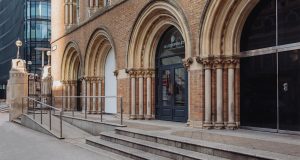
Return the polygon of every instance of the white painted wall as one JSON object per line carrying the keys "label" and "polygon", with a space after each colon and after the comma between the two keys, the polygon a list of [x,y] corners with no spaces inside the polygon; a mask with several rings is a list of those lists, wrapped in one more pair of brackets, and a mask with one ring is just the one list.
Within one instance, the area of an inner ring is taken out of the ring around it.
{"label": "white painted wall", "polygon": [[[116,77],[115,77],[113,72],[115,71],[115,55],[113,50],[111,49],[108,54],[105,64],[105,96],[116,96],[117,94],[117,82]],[[106,98],[105,101],[105,112],[108,113],[117,113],[117,101],[115,98],[111,99],[112,98]]]}

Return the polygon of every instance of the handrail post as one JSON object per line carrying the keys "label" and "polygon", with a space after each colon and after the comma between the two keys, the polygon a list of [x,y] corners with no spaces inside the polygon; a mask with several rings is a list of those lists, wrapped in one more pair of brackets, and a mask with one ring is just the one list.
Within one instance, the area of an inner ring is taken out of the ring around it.
{"label": "handrail post", "polygon": [[52,129],[51,124],[52,126],[51,119],[52,121],[51,116],[51,110],[53,109],[49,107],[49,129],[51,130]]}
{"label": "handrail post", "polygon": [[100,111],[101,123],[103,120],[103,113],[102,102],[102,98],[104,97],[100,97]]}
{"label": "handrail post", "polygon": [[[72,117],[74,117],[74,104],[72,105]],[[73,97],[74,99],[75,97]],[[73,101],[75,101],[73,100]],[[76,99],[75,100],[76,100]],[[72,101],[71,101],[72,102]],[[72,103],[71,103],[72,104]]]}
{"label": "handrail post", "polygon": [[87,97],[85,97],[85,119],[87,119]]}
{"label": "handrail post", "polygon": [[60,113],[60,138],[62,138],[62,110]]}
{"label": "handrail post", "polygon": [[36,102],[32,100],[33,104],[33,117],[35,120],[35,108]]}
{"label": "handrail post", "polygon": [[40,110],[41,118],[41,124],[44,122],[42,121],[43,119],[42,120],[43,115],[42,117],[42,110],[43,112],[42,108],[42,104],[40,104],[40,108],[41,112]]}
{"label": "handrail post", "polygon": [[120,106],[121,110],[120,112],[122,113],[120,113],[121,115],[121,125],[123,125],[123,97],[121,97],[120,101],[121,105],[120,103],[121,107]]}
{"label": "handrail post", "polygon": [[29,100],[27,96],[26,100],[27,98],[27,115],[29,111]]}
{"label": "handrail post", "polygon": [[[51,106],[54,106],[56,104],[55,101],[55,97],[54,97],[50,99],[52,99],[52,101],[53,101]],[[54,116],[56,111],[54,108]]]}
{"label": "handrail post", "polygon": [[24,114],[24,105],[23,100],[24,102],[24,97],[22,97],[22,114]]}

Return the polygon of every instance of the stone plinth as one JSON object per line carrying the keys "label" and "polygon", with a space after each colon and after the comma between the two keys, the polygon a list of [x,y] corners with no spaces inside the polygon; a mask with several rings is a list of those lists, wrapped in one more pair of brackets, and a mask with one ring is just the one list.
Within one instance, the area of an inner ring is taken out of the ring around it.
{"label": "stone plinth", "polygon": [[[26,70],[26,63],[24,60],[20,59],[13,59],[12,62],[12,67],[9,73],[10,76],[7,85],[7,99],[6,101],[10,108],[9,113],[9,119],[10,121],[18,117],[22,114],[22,97],[27,97],[28,95],[28,74]],[[24,108],[25,112],[26,108]],[[28,105],[23,105],[26,106]]]}

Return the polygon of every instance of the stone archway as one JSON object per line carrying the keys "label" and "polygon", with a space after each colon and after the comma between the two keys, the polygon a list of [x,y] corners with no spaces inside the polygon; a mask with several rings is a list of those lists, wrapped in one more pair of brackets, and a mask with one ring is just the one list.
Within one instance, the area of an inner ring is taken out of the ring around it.
{"label": "stone archway", "polygon": [[[155,94],[155,59],[157,47],[161,36],[166,30],[172,26],[178,29],[182,36],[185,42],[185,57],[191,57],[191,46],[190,33],[188,27],[188,23],[180,8],[175,2],[158,1],[153,1],[141,11],[132,31],[127,56],[127,66],[130,77],[130,90],[131,94],[130,105],[130,118],[133,119],[150,119],[154,118]],[[135,92],[138,87],[138,93]]]}
{"label": "stone archway", "polygon": [[[80,55],[80,51],[76,42],[70,42],[67,46],[64,53],[62,60],[62,67],[61,65],[62,74],[63,92],[63,96],[77,96],[78,92],[77,88],[79,77],[83,76],[82,75],[82,59]],[[73,110],[77,106],[77,102],[76,98],[69,98],[69,97],[63,99],[63,105],[66,110]]]}
{"label": "stone archway", "polygon": [[201,20],[200,39],[199,43],[200,53],[196,60],[202,67],[201,72],[203,72],[200,77],[203,77],[204,94],[204,113],[202,113],[203,127],[208,128],[222,128],[226,127],[232,129],[238,127],[240,123],[239,112],[240,108],[239,103],[239,64],[240,42],[241,33],[245,22],[248,16],[251,11],[260,0],[239,0],[225,1],[213,0],[207,2],[206,9]]}
{"label": "stone archway", "polygon": [[[84,95],[89,96],[101,96],[105,95],[105,85],[108,85],[108,83],[105,83],[105,70],[106,58],[111,50],[115,53],[114,44],[111,36],[105,28],[100,28],[95,31],[92,35],[89,41],[85,57],[85,63],[84,67],[85,75],[83,83],[83,87],[85,92]],[[87,111],[90,113],[100,113],[101,104],[104,112],[105,112],[105,106],[104,108],[105,103],[103,103],[104,99],[98,98],[88,98],[86,103],[87,107]],[[112,107],[117,107],[116,105]],[[112,95],[115,96],[117,95]]]}

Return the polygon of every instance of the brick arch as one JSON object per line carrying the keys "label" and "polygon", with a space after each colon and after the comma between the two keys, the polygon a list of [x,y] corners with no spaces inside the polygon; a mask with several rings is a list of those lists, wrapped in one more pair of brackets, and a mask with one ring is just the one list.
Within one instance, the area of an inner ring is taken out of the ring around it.
{"label": "brick arch", "polygon": [[249,14],[259,1],[260,0],[232,0],[228,1],[212,0],[213,1],[208,1],[205,10],[201,19],[200,36],[199,44],[200,52],[200,57],[218,56],[222,55],[229,56],[238,55],[240,51],[240,39],[243,26]]}
{"label": "brick arch", "polygon": [[73,41],[72,41],[70,42],[69,42],[65,49],[62,60],[62,64],[61,68],[62,72],[62,79],[63,81],[70,80],[77,80],[77,76],[78,77],[83,75],[82,70],[82,60],[79,48],[77,43]]}
{"label": "brick arch", "polygon": [[190,31],[188,27],[188,23],[185,16],[179,7],[175,4],[168,1],[159,0],[148,4],[140,13],[138,18],[136,21],[131,34],[127,55],[126,63],[128,69],[150,69],[155,67],[155,59],[156,49],[160,38],[164,31],[171,26],[176,27],[181,33],[185,41],[186,45],[186,57],[192,57]]}

